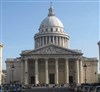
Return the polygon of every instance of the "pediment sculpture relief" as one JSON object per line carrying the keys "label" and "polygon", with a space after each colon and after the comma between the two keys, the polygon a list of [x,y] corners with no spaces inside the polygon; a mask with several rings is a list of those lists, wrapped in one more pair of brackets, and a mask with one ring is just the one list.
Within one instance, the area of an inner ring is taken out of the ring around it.
{"label": "pediment sculpture relief", "polygon": [[53,46],[47,46],[49,47],[42,48],[36,51],[34,51],[34,54],[71,54],[72,52],[66,50]]}

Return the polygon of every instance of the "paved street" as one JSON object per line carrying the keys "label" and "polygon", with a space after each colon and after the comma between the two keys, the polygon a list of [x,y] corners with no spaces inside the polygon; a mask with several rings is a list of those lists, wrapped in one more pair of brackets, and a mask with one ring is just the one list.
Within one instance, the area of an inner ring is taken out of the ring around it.
{"label": "paved street", "polygon": [[26,89],[21,92],[74,92],[72,91],[71,91],[66,88],[35,88],[31,89]]}

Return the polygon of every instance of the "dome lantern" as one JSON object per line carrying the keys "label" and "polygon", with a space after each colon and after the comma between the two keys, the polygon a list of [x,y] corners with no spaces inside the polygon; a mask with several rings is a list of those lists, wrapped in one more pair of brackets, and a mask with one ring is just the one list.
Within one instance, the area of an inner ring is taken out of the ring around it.
{"label": "dome lantern", "polygon": [[49,9],[49,13],[48,16],[55,16],[54,9],[52,5],[52,1],[51,4],[51,5]]}

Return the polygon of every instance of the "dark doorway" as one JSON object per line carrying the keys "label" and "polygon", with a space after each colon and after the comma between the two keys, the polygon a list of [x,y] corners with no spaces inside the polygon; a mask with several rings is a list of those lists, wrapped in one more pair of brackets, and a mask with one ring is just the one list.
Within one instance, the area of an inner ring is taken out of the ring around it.
{"label": "dark doorway", "polygon": [[31,78],[31,84],[35,84],[35,77],[33,75]]}
{"label": "dark doorway", "polygon": [[69,76],[69,83],[73,83],[73,76]]}
{"label": "dark doorway", "polygon": [[49,82],[50,84],[54,84],[55,82],[55,74],[49,74]]}

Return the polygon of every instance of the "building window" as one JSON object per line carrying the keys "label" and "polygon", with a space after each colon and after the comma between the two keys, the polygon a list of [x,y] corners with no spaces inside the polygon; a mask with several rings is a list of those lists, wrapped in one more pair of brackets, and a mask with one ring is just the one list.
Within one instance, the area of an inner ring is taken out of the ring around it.
{"label": "building window", "polygon": [[48,31],[47,27],[46,29],[46,33]]}
{"label": "building window", "polygon": [[56,31],[58,31],[58,28],[56,28]]}
{"label": "building window", "polygon": [[51,28],[51,32],[53,32],[53,28]]}

